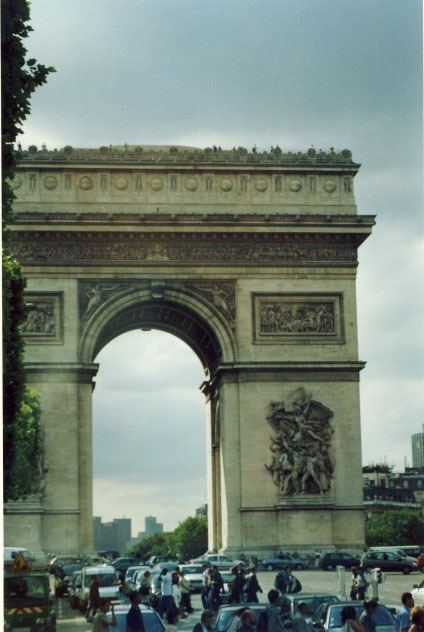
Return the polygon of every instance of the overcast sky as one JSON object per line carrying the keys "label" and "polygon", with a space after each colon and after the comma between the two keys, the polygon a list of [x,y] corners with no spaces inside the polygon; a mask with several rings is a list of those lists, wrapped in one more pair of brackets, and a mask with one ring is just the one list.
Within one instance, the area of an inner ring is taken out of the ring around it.
{"label": "overcast sky", "polygon": [[[66,145],[96,147],[109,144],[168,144],[267,147],[278,143],[282,149],[348,147],[362,167],[354,183],[359,213],[379,215],[374,233],[360,249],[358,288],[360,358],[368,363],[362,374],[361,392],[363,463],[387,461],[399,467],[411,459],[411,434],[421,430],[423,422],[423,326],[422,97],[421,0],[31,0],[33,33],[28,44],[30,55],[58,70],[32,98],[32,114],[24,126],[23,145],[46,143],[49,149]],[[125,515],[133,518],[133,532],[144,528],[144,515],[154,514],[170,529],[206,500],[205,430],[203,397],[197,389],[204,376],[198,359],[184,343],[166,334],[133,332],[116,339],[99,354],[100,370],[94,398],[94,512],[106,519]]]}

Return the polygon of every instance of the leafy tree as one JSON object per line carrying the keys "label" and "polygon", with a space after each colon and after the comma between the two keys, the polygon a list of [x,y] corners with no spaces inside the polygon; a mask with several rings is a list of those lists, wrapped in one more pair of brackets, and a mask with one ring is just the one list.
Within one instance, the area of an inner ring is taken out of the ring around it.
{"label": "leafy tree", "polygon": [[[1,68],[2,90],[2,214],[3,238],[7,237],[6,224],[12,222],[12,205],[14,196],[10,183],[14,175],[19,154],[14,147],[17,136],[21,131],[21,125],[30,112],[30,98],[35,89],[45,83],[48,75],[55,69],[37,63],[36,59],[26,59],[26,51],[23,42],[32,29],[29,25],[29,3],[25,0],[1,0],[1,43],[2,61]],[[20,410],[24,391],[23,354],[23,345],[18,329],[24,318],[24,308],[22,294],[25,284],[18,262],[5,250],[2,257],[3,299],[3,382],[4,429],[3,433],[4,473],[4,501],[26,494],[25,488],[18,490],[17,483],[13,483],[19,439],[22,435],[17,428],[17,415]],[[27,415],[20,419],[21,424],[30,419]],[[33,420],[39,418],[34,410]],[[29,456],[28,463],[32,462],[33,457]]]}
{"label": "leafy tree", "polygon": [[16,419],[14,431],[15,437],[15,451],[9,495],[11,499],[16,500],[38,491],[42,475],[42,463],[43,445],[40,426],[40,418],[41,414],[39,396],[37,392],[29,387],[25,387],[20,409]]}
{"label": "leafy tree", "polygon": [[424,517],[421,509],[403,508],[373,514],[369,521],[366,524],[366,542],[368,546],[387,546],[399,544],[408,545],[421,544],[423,539],[424,529]]}
{"label": "leafy tree", "polygon": [[129,554],[137,556],[144,560],[148,559],[152,555],[168,555],[184,560],[188,560],[202,554],[207,548],[207,519],[203,516],[199,517],[189,517],[179,524],[173,532],[156,534],[139,542],[130,549]]}
{"label": "leafy tree", "polygon": [[188,560],[199,556],[207,550],[208,538],[207,519],[203,516],[199,517],[189,517],[179,524],[174,532],[175,546],[181,560]]}

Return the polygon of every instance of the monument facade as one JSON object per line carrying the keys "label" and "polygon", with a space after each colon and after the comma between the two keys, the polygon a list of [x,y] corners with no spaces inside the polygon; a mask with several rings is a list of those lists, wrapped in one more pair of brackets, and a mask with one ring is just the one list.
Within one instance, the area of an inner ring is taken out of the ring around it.
{"label": "monument facade", "polygon": [[375,217],[357,214],[352,184],[359,168],[348,151],[283,153],[278,146],[267,152],[183,147],[107,146],[96,149],[30,150],[24,153],[13,185],[16,196],[12,246],[27,275],[27,318],[22,330],[26,342],[25,361],[28,382],[40,391],[45,439],[45,476],[40,494],[29,503],[13,503],[5,508],[6,544],[25,543],[32,524],[34,545],[45,551],[80,551],[92,549],[92,392],[97,369],[96,356],[107,343],[123,332],[138,328],[157,328],[177,335],[191,347],[203,363],[205,378],[202,388],[207,410],[209,547],[233,554],[309,549],[362,548],[364,542],[359,401],[359,374],[364,364],[358,360],[355,285],[358,248],[371,232]]}

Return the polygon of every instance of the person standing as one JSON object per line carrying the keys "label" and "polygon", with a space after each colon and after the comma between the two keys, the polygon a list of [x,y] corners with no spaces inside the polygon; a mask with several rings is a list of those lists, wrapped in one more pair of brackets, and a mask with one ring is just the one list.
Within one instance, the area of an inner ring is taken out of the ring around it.
{"label": "person standing", "polygon": [[403,606],[398,612],[395,621],[395,628],[396,632],[408,632],[409,628],[411,624],[410,615],[411,617],[411,611],[414,606],[414,600],[412,595],[410,592],[406,592],[401,595],[401,599]]}
{"label": "person standing", "polygon": [[209,569],[206,565],[202,565],[201,569],[202,573],[202,584],[201,599],[204,610],[206,610],[208,606],[209,600],[209,592],[210,586],[209,577],[210,579]]}
{"label": "person standing", "polygon": [[356,589],[356,600],[364,601],[366,592],[368,584],[364,576],[365,571],[360,566],[357,570],[357,575],[355,583]]}
{"label": "person standing", "polygon": [[217,567],[213,565],[212,569],[211,580],[211,585],[209,595],[209,607],[212,611],[219,609],[219,598],[220,594],[223,589],[223,580],[221,575]]}
{"label": "person standing", "polygon": [[244,598],[245,602],[250,603],[258,603],[257,592],[264,593],[258,582],[255,568],[248,569],[243,588]]}
{"label": "person standing", "polygon": [[376,611],[378,607],[378,602],[373,599],[368,601],[364,601],[363,606],[364,606],[364,610],[360,616],[359,621],[363,626],[366,632],[376,632],[376,624],[373,615]]}
{"label": "person standing", "polygon": [[278,602],[280,597],[278,590],[273,589],[268,592],[268,601],[269,603],[265,610],[266,616],[267,632],[284,632],[285,630],[283,621],[281,616]]}
{"label": "person standing", "polygon": [[[109,626],[116,627],[117,623],[113,605],[111,606],[109,601],[105,601],[100,605],[99,610],[94,616],[93,621],[92,632],[103,632],[109,629]],[[112,620],[111,618],[111,622],[107,614],[111,607]]]}
{"label": "person standing", "polygon": [[168,610],[177,609],[173,598],[173,585],[171,576],[168,572],[168,568],[164,568],[161,573],[161,598],[159,608],[159,613],[162,618]]}
{"label": "person standing", "polygon": [[192,632],[211,632],[213,625],[215,617],[215,613],[211,610],[205,609],[202,613],[201,617],[201,621],[196,624],[193,628]]}
{"label": "person standing", "polygon": [[298,606],[296,614],[293,618],[293,622],[292,624],[293,628],[293,632],[312,632],[313,628],[310,625],[306,619],[306,617],[309,613],[308,606],[306,602],[300,602]]}
{"label": "person standing", "polygon": [[193,609],[191,603],[191,594],[190,585],[189,581],[185,578],[185,574],[183,570],[180,573],[179,585],[181,594],[181,600],[180,605],[183,612],[189,614],[193,612]]}
{"label": "person standing", "polygon": [[287,592],[289,576],[287,566],[284,566],[281,571],[278,572],[275,578],[275,580],[274,584],[275,588],[283,594]]}
{"label": "person standing", "polygon": [[347,606],[342,609],[341,614],[342,632],[365,632],[365,630],[361,623],[357,620],[356,609],[352,606]]}
{"label": "person standing", "polygon": [[243,590],[244,582],[244,571],[237,566],[236,566],[231,569],[231,573],[233,577],[230,588],[229,603],[240,603]]}
{"label": "person standing", "polygon": [[357,589],[356,582],[358,574],[358,568],[356,567],[352,567],[351,572],[352,570],[351,581],[350,600],[356,600],[357,593]]}
{"label": "person standing", "polygon": [[99,575],[94,575],[90,583],[89,588],[89,593],[87,609],[86,614],[86,618],[87,622],[92,621],[100,605],[99,579]]}
{"label": "person standing", "polygon": [[139,606],[141,601],[141,597],[137,591],[132,591],[129,595],[131,606],[126,616],[126,632],[145,632],[144,627],[142,616]]}

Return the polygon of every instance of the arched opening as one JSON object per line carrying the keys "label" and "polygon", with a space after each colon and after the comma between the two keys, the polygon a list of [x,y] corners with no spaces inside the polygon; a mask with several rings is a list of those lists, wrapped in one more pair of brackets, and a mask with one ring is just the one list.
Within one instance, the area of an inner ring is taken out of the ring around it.
{"label": "arched opening", "polygon": [[[144,329],[120,334],[107,343],[95,358],[99,365],[93,400],[93,513],[107,523],[123,518],[132,519],[132,536],[153,532],[153,527],[145,526],[145,517],[154,516],[165,531],[171,531],[183,520],[207,502],[206,477],[206,445],[205,398],[198,388],[204,379],[204,370],[198,356],[181,340],[174,335],[155,329],[148,331]],[[107,528],[102,525],[94,535],[101,548],[105,548],[108,535],[111,543],[118,535],[118,528]],[[121,522],[127,530],[129,523]]]}
{"label": "arched opening", "polygon": [[[219,406],[218,388],[210,388],[219,366],[234,359],[235,345],[232,328],[233,324],[227,321],[222,312],[212,303],[195,292],[168,283],[137,289],[124,285],[110,296],[100,287],[101,300],[90,307],[88,302],[82,303],[80,333],[80,357],[83,362],[92,364],[95,359],[101,358],[102,350],[121,335],[142,330],[146,334],[151,330],[159,330],[178,338],[193,350],[202,366],[202,389],[206,398],[206,412],[201,416],[207,418],[207,458],[209,547],[221,548],[221,496]],[[180,376],[175,375],[173,379],[176,386]],[[85,461],[86,472],[92,464]],[[79,475],[83,479],[84,464]],[[156,440],[160,446],[160,437],[156,436]],[[117,431],[118,441],[122,438]],[[205,434],[199,427],[198,432]],[[168,524],[173,521],[167,518]]]}

